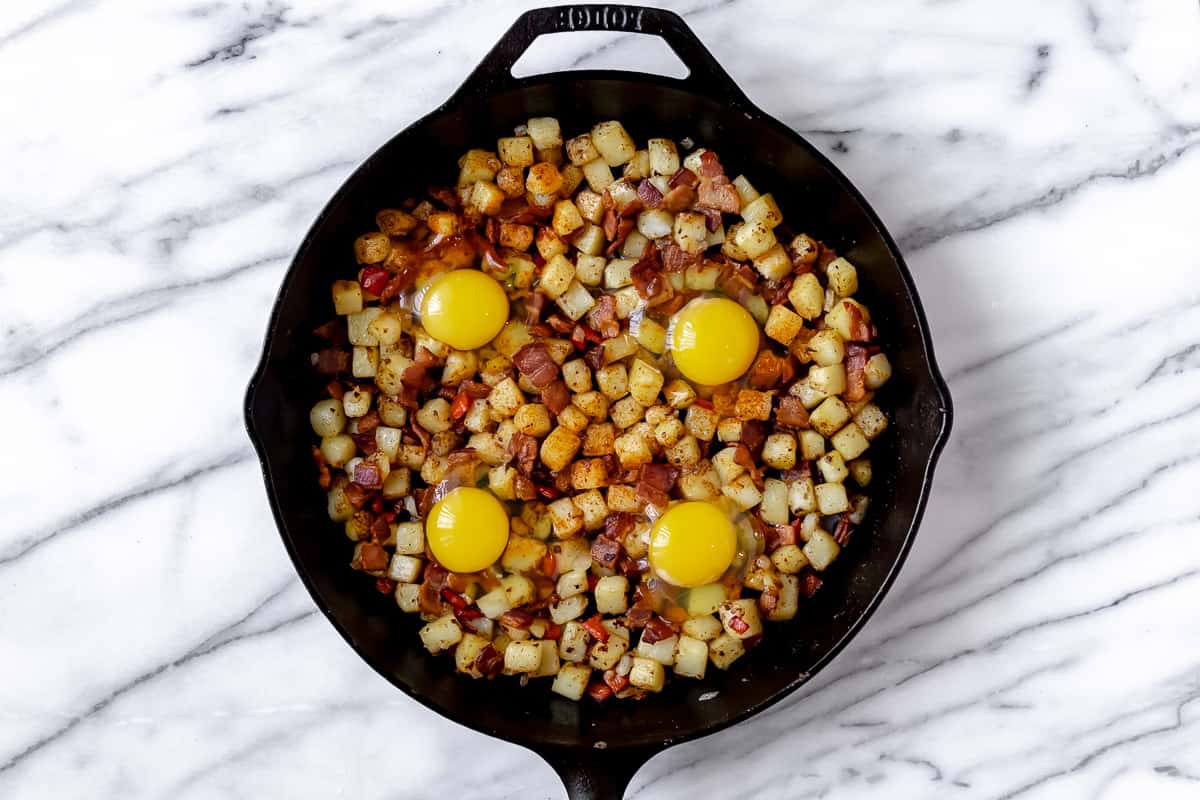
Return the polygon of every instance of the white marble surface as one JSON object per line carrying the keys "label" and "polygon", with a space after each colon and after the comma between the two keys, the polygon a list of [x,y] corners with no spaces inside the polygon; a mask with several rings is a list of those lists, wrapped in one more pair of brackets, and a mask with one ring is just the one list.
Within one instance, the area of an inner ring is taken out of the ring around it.
{"label": "white marble surface", "polygon": [[[913,558],[878,615],[828,670],[781,706],[731,730],[659,755],[632,782],[632,798],[746,797],[1172,798],[1200,796],[1200,206],[1200,13],[1194,0],[732,2],[674,3],[756,103],[809,136],[863,189],[901,242],[922,292],[958,416]],[[563,797],[551,770],[530,753],[467,731],[420,708],[367,669],[313,610],[276,537],[238,409],[286,261],[324,200],[369,151],[446,97],[525,3],[206,0],[22,0],[0,8],[0,420],[0,797],[13,798],[389,797]],[[665,65],[662,50],[637,37],[597,34],[541,41],[532,68]]]}

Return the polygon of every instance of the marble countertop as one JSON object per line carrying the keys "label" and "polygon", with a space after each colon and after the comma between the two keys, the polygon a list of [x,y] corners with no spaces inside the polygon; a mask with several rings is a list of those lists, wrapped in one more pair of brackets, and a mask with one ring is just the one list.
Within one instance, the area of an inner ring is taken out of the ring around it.
{"label": "marble countertop", "polygon": [[[672,2],[756,103],[811,139],[861,187],[899,240],[920,288],[958,414],[920,536],[899,582],[868,626],[826,671],[778,707],[734,728],[658,755],[632,781],[629,797],[1022,798],[1196,797],[1200,792],[1200,223],[1200,15],[1194,2],[911,0],[845,2]],[[0,146],[0,420],[0,796],[7,798],[419,798],[450,791],[459,799],[563,797],[551,769],[528,751],[468,731],[421,708],[368,669],[316,612],[276,537],[239,411],[274,294],[290,256],[320,207],[360,160],[396,131],[443,101],[526,3],[212,0],[46,0],[6,4],[0,12]],[[573,67],[672,68],[660,42],[600,33],[541,39],[527,58],[528,72]]]}

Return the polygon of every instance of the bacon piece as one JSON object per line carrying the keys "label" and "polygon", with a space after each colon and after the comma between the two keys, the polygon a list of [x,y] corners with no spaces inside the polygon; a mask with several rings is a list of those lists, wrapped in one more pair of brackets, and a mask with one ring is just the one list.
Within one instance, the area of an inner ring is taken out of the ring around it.
{"label": "bacon piece", "polygon": [[534,616],[528,611],[521,609],[513,609],[504,613],[499,619],[501,623],[509,627],[519,629],[528,629],[534,620]]}
{"label": "bacon piece", "polygon": [[776,423],[795,428],[806,429],[810,428],[809,413],[799,398],[788,395],[780,398],[779,405],[776,412]]}
{"label": "bacon piece", "polygon": [[635,197],[627,203],[624,207],[619,210],[618,215],[621,219],[630,219],[634,218],[646,208],[640,197]]}
{"label": "bacon piece", "polygon": [[783,546],[796,544],[798,540],[797,530],[802,520],[797,520],[792,523],[781,525],[771,525],[766,527],[765,544],[768,553],[773,552]]}
{"label": "bacon piece", "polygon": [[389,561],[387,551],[380,545],[374,542],[361,542],[356,545],[351,566],[354,569],[369,572],[378,572],[387,568]]}
{"label": "bacon piece", "polygon": [[350,353],[339,348],[325,348],[317,352],[314,366],[319,374],[331,376],[350,371]]}
{"label": "bacon piece", "polygon": [[588,320],[590,325],[604,339],[616,337],[620,332],[620,324],[617,314],[615,298],[608,293],[602,295],[588,313]]}
{"label": "bacon piece", "polygon": [[853,525],[848,514],[843,513],[840,516],[833,535],[835,540],[839,546],[844,547],[848,542],[853,531]]}
{"label": "bacon piece", "polygon": [[375,585],[376,591],[382,594],[390,594],[394,592],[396,587],[396,582],[386,577],[377,578]]}
{"label": "bacon piece", "polygon": [[459,206],[459,201],[457,196],[454,191],[446,187],[436,187],[432,186],[427,189],[427,194],[432,198],[438,201],[447,208],[451,210],[456,210]]}
{"label": "bacon piece", "polygon": [[775,610],[778,605],[780,597],[778,587],[772,584],[766,587],[760,595],[758,599],[758,607],[765,613],[769,614]]}
{"label": "bacon piece", "polygon": [[635,528],[635,520],[633,515],[627,512],[617,512],[606,517],[604,528],[604,535],[613,540],[618,542],[623,541],[625,536]]}
{"label": "bacon piece", "polygon": [[591,556],[594,561],[601,566],[610,569],[614,568],[621,551],[621,543],[601,533],[594,541],[591,550]]}
{"label": "bacon piece", "polygon": [[860,401],[866,398],[865,375],[865,368],[868,358],[868,352],[866,348],[854,343],[848,343],[846,347],[845,369],[846,379],[846,387],[843,399],[852,402]]}
{"label": "bacon piece", "polygon": [[[636,227],[636,223],[634,219],[622,218],[618,223],[616,230],[611,242],[606,249],[606,255],[612,256],[623,244]],[[631,203],[628,205],[632,206],[637,203]]]}
{"label": "bacon piece", "polygon": [[855,342],[869,342],[872,338],[871,326],[866,323],[858,306],[851,302],[847,301],[843,301],[844,308],[846,309],[850,335],[850,341]]}
{"label": "bacon piece", "polygon": [[357,432],[362,434],[371,433],[380,425],[380,419],[377,410],[372,409],[366,414],[358,419],[356,424]]}
{"label": "bacon piece", "polygon": [[570,392],[563,380],[557,379],[541,389],[541,399],[550,411],[556,415],[562,412],[570,403]]}
{"label": "bacon piece", "polygon": [[720,212],[735,214],[741,212],[741,200],[735,187],[724,177],[715,179],[702,179],[697,188],[697,206]]}
{"label": "bacon piece", "polygon": [[811,598],[821,587],[823,582],[815,573],[808,572],[803,575],[801,582],[801,591],[805,597]]}
{"label": "bacon piece", "polygon": [[355,509],[361,509],[371,498],[372,494],[369,490],[355,483],[351,482],[345,486],[344,492],[347,499]]}
{"label": "bacon piece", "polygon": [[619,675],[615,669],[609,669],[603,672],[603,682],[614,692],[620,692],[628,686],[629,682],[628,675]]}
{"label": "bacon piece", "polygon": [[355,467],[351,478],[352,482],[368,489],[379,489],[382,485],[382,479],[379,467],[374,464],[366,463],[359,463]]}
{"label": "bacon piece", "polygon": [[761,420],[747,420],[742,422],[739,442],[747,447],[752,457],[756,460],[760,457],[762,448],[767,434],[767,423]]}
{"label": "bacon piece", "polygon": [[652,463],[644,466],[641,471],[640,482],[647,484],[663,492],[669,492],[674,486],[682,471],[677,467],[667,464]]}
{"label": "bacon piece", "polygon": [[825,273],[828,265],[838,257],[834,249],[827,246],[822,242],[818,242],[818,254],[815,263],[816,269],[823,274]]}
{"label": "bacon piece", "polygon": [[696,190],[692,185],[682,184],[670,189],[664,196],[661,206],[674,213],[684,210],[696,202]]}
{"label": "bacon piece", "polygon": [[664,272],[679,272],[702,261],[702,253],[689,253],[685,251],[674,242],[670,242],[661,248],[661,256]]}
{"label": "bacon piece", "polygon": [[718,230],[722,223],[722,219],[721,212],[715,208],[705,207],[699,199],[697,205],[693,206],[692,210],[705,216],[706,220],[706,228],[711,232]]}
{"label": "bacon piece", "polygon": [[494,676],[500,674],[503,668],[503,657],[490,643],[480,650],[474,663],[475,669],[486,676]]}
{"label": "bacon piece", "polygon": [[514,432],[509,442],[508,452],[516,463],[516,467],[523,475],[530,475],[537,464],[538,458],[538,442],[536,438],[523,432]]}
{"label": "bacon piece", "polygon": [[602,681],[592,681],[587,687],[586,692],[592,699],[598,702],[603,702],[613,695],[613,690],[607,684]]}
{"label": "bacon piece", "polygon": [[681,167],[677,172],[672,175],[668,181],[668,185],[669,189],[673,189],[679,186],[693,186],[699,181],[698,177],[693,171],[686,167]]}
{"label": "bacon piece", "polygon": [[323,324],[313,330],[314,335],[329,342],[332,345],[338,346],[348,343],[346,326],[343,321],[335,319]]}
{"label": "bacon piece", "polygon": [[742,616],[733,616],[729,618],[729,626],[736,634],[743,634],[749,630],[749,625]]}
{"label": "bacon piece", "polygon": [[490,393],[491,388],[485,383],[467,379],[462,382],[460,386],[472,399],[486,399]]}
{"label": "bacon piece", "polygon": [[706,178],[713,178],[726,175],[723,167],[720,163],[717,154],[711,150],[706,150],[699,154],[699,162],[698,173],[701,179]]}
{"label": "bacon piece", "polygon": [[763,288],[763,295],[765,300],[771,305],[782,305],[786,300],[794,282],[794,276],[788,276],[778,281],[767,281]]}
{"label": "bacon piece", "polygon": [[663,198],[663,193],[648,179],[644,179],[639,184],[637,188],[638,197],[642,200],[645,208],[652,209],[656,208],[660,205]]}
{"label": "bacon piece", "polygon": [[677,633],[677,629],[672,623],[660,616],[654,615],[646,623],[642,636],[642,640],[650,644],[669,638]]}
{"label": "bacon piece", "polygon": [[538,495],[536,486],[531,479],[527,475],[517,474],[514,479],[514,497],[519,500],[533,500],[537,499]]}
{"label": "bacon piece", "polygon": [[372,523],[369,530],[372,540],[383,545],[391,536],[390,526],[387,519],[382,515],[375,518]]}
{"label": "bacon piece", "polygon": [[553,332],[561,335],[570,334],[575,326],[568,317],[556,312],[552,314],[547,318],[546,323]]}
{"label": "bacon piece", "polygon": [[812,470],[810,462],[805,461],[801,461],[794,467],[783,471],[781,475],[783,480],[790,482],[812,477]]}
{"label": "bacon piece", "polygon": [[555,381],[558,377],[558,368],[544,343],[534,342],[521,347],[512,357],[512,361],[519,371],[525,377],[537,388],[543,389]]}
{"label": "bacon piece", "polygon": [[616,237],[619,218],[614,208],[610,207],[606,209],[602,222],[602,227],[605,237],[610,240]]}
{"label": "bacon piece", "polygon": [[637,629],[644,628],[649,621],[654,616],[653,609],[644,605],[641,606],[635,605],[627,611],[625,618],[626,626],[632,629]]}
{"label": "bacon piece", "polygon": [[670,498],[668,493],[658,489],[652,485],[644,482],[638,482],[636,489],[638,499],[645,503],[660,509],[664,509],[670,504]]}
{"label": "bacon piece", "polygon": [[325,490],[329,490],[331,483],[331,474],[327,463],[319,447],[313,446],[311,450],[312,457],[318,469],[318,483],[321,489]]}
{"label": "bacon piece", "polygon": [[604,346],[598,345],[585,352],[584,357],[585,362],[592,370],[600,370],[604,365]]}
{"label": "bacon piece", "polygon": [[333,398],[340,402],[343,400],[345,392],[345,388],[340,381],[335,379],[330,381],[325,387],[325,391]]}
{"label": "bacon piece", "polygon": [[406,265],[391,277],[379,295],[381,303],[387,303],[412,286],[416,279],[419,271],[417,267],[412,265]]}
{"label": "bacon piece", "polygon": [[535,290],[525,297],[523,301],[526,311],[526,322],[527,326],[531,326],[535,324],[539,321],[548,298],[542,292]]}

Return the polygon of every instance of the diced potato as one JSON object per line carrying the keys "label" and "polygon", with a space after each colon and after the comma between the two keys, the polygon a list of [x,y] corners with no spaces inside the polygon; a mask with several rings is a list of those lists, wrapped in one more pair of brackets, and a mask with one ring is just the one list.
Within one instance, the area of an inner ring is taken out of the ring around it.
{"label": "diced potato", "polygon": [[834,561],[840,552],[840,548],[833,536],[824,530],[818,529],[803,547],[803,553],[812,568],[818,571],[823,571]]}
{"label": "diced potato", "polygon": [[593,142],[592,137],[588,132],[567,140],[565,148],[568,159],[575,165],[580,166],[601,157]]}
{"label": "diced potato", "polygon": [[585,286],[577,280],[572,280],[565,292],[557,298],[556,303],[566,316],[573,321],[577,321],[585,315],[595,304],[595,300]]}
{"label": "diced potato", "polygon": [[675,674],[685,677],[703,679],[705,675],[709,653],[706,641],[685,635],[679,638],[673,667]]}
{"label": "diced potato", "polygon": [[776,243],[761,254],[753,258],[753,264],[756,270],[767,280],[780,280],[792,272],[793,266],[790,258],[781,244]]}
{"label": "diced potato", "polygon": [[873,404],[868,404],[858,411],[854,418],[855,423],[868,440],[874,440],[886,429],[888,422],[886,415],[879,407]]}
{"label": "diced potato", "polygon": [[429,652],[436,654],[454,647],[462,638],[463,634],[462,630],[454,616],[447,615],[422,627],[419,632],[422,642]]}
{"label": "diced potato", "polygon": [[720,417],[715,410],[692,404],[687,410],[685,417],[685,424],[689,433],[702,441],[711,441],[715,434]]}
{"label": "diced potato", "polygon": [[722,484],[728,484],[745,472],[746,468],[736,461],[737,447],[731,446],[716,453],[712,458],[712,463],[721,479]]}
{"label": "diced potato", "polygon": [[502,205],[506,197],[505,193],[494,183],[490,181],[478,181],[473,186],[470,197],[469,205],[485,215],[492,216],[499,214]]}
{"label": "diced potato", "polygon": [[[496,185],[509,198],[522,197],[525,193],[525,181],[524,168],[513,166],[505,166],[498,171],[495,178]],[[501,238],[503,243],[504,231],[503,225],[501,231]],[[528,248],[528,243],[523,247],[518,249],[524,249]],[[528,229],[532,237],[532,228]]]}
{"label": "diced potato", "polygon": [[373,347],[354,346],[352,353],[352,362],[351,373],[356,378],[370,378],[375,376],[377,369],[379,358],[377,349]]}
{"label": "diced potato", "polygon": [[608,514],[607,505],[601,492],[595,487],[574,496],[573,501],[580,510],[585,530],[592,531],[603,527],[605,518]]}
{"label": "diced potato", "polygon": [[882,353],[877,353],[869,358],[865,366],[864,375],[866,388],[873,391],[878,390],[889,380],[892,374],[892,367],[886,355]]}
{"label": "diced potato", "polygon": [[538,403],[520,405],[514,414],[513,421],[518,431],[533,436],[540,438],[546,435],[552,429],[552,422],[549,411],[545,405]]}
{"label": "diced potato", "polygon": [[782,470],[790,469],[796,465],[796,439],[789,433],[776,433],[768,436],[763,444],[762,459],[767,466]]}
{"label": "diced potato", "polygon": [[795,617],[799,608],[799,592],[800,582],[798,576],[786,574],[780,576],[780,583],[779,596],[775,608],[768,612],[767,619],[773,621],[786,621]]}
{"label": "diced potato", "polygon": [[573,405],[571,405],[558,415],[558,423],[561,428],[576,434],[583,432],[590,423],[589,418],[580,409]]}
{"label": "diced potato", "polygon": [[[628,319],[637,308],[641,302],[640,298],[634,286],[627,286],[612,293],[616,304],[617,315],[620,320]],[[614,359],[607,359],[610,363]]]}
{"label": "diced potato", "polygon": [[855,308],[861,316],[864,323],[869,323],[871,318],[867,308],[853,299],[847,298],[836,301],[825,317],[827,326],[837,331],[842,338],[847,341],[854,341],[855,337],[851,328],[851,307]]}
{"label": "diced potato", "polygon": [[637,151],[634,142],[620,122],[616,121],[605,121],[595,125],[591,132],[592,141],[601,158],[611,167],[619,166],[631,160]]}
{"label": "diced potato", "polygon": [[510,643],[504,652],[504,670],[511,673],[534,673],[541,664],[543,656],[541,642],[515,641]]}
{"label": "diced potato", "polygon": [[767,478],[764,483],[760,511],[760,515],[763,521],[771,525],[785,525],[788,521],[788,487],[782,480]]}
{"label": "diced potato", "polygon": [[830,442],[844,460],[854,460],[869,448],[869,441],[856,423],[850,422],[830,438]]}
{"label": "diced potato", "polygon": [[822,315],[824,302],[824,291],[816,275],[810,272],[797,277],[788,293],[788,298],[797,314],[805,319],[814,320]]}
{"label": "diced potato", "polygon": [[726,633],[739,639],[747,639],[762,633],[762,626],[756,601],[752,599],[738,599],[723,603],[718,610],[721,621]]}
{"label": "diced potato", "polygon": [[644,317],[638,321],[636,333],[637,342],[647,350],[657,355],[663,353],[666,349],[666,328],[649,317]]}
{"label": "diced potato", "polygon": [[371,332],[371,324],[383,314],[383,309],[377,306],[372,306],[355,313],[347,314],[347,338],[352,345],[361,346],[379,346],[379,339]]}
{"label": "diced potato", "polygon": [[650,170],[649,155],[647,150],[637,150],[630,161],[625,166],[623,172],[623,176],[629,180],[636,181],[649,177],[651,173]]}
{"label": "diced potato", "polygon": [[497,588],[477,598],[476,605],[486,618],[496,620],[514,606],[509,600],[509,592],[502,588]]}
{"label": "diced potato", "polygon": [[359,236],[354,243],[354,251],[357,262],[361,264],[377,264],[385,261],[391,252],[390,238],[387,234],[380,232],[371,232]]}
{"label": "diced potato", "polygon": [[763,194],[744,204],[741,212],[744,220],[749,223],[761,222],[771,229],[782,223],[783,216],[771,193]]}
{"label": "diced potato", "polygon": [[772,404],[772,397],[770,393],[747,389],[740,389],[737,395],[734,411],[735,416],[742,420],[760,420],[765,421],[770,419]]}
{"label": "diced potato", "polygon": [[592,671],[589,667],[578,664],[569,663],[562,666],[556,675],[551,687],[551,691],[565,698],[577,701],[581,699],[588,685]]}
{"label": "diced potato", "polygon": [[588,660],[591,667],[600,670],[605,670],[613,668],[629,648],[629,640],[627,635],[623,637],[612,634],[611,629],[608,642],[597,642],[592,645]]}
{"label": "diced potato", "polygon": [[572,397],[572,403],[589,417],[599,421],[607,418],[610,401],[605,395],[598,391],[592,390],[586,392],[578,393]]}
{"label": "diced potato", "polygon": [[561,598],[566,598],[581,594],[587,591],[588,586],[587,573],[582,570],[573,570],[564,573],[559,577],[556,586],[556,594]]}
{"label": "diced potato", "polygon": [[575,279],[575,267],[564,255],[558,254],[547,260],[543,268],[538,285],[542,292],[552,298],[557,298],[564,293]]}
{"label": "diced potato", "polygon": [[612,259],[606,265],[604,271],[604,287],[609,290],[616,289],[630,285],[632,281],[631,269],[636,262],[630,259]]}
{"label": "diced potato", "polygon": [[454,653],[455,663],[457,671],[479,678],[483,675],[475,668],[476,659],[481,651],[490,644],[490,640],[474,633],[465,633],[455,648]]}
{"label": "diced potato", "polygon": [[585,661],[587,657],[588,641],[588,634],[579,622],[569,621],[563,626],[558,645],[559,655],[564,661],[577,663]]}
{"label": "diced potato", "polygon": [[570,466],[572,487],[578,490],[592,489],[605,486],[608,482],[607,468],[603,459],[596,458],[573,461]]}
{"label": "diced potato", "polygon": [[581,252],[576,259],[576,280],[586,286],[598,287],[602,281],[606,260],[601,255],[589,255]]}
{"label": "diced potato", "polygon": [[610,510],[616,512],[635,512],[640,510],[642,505],[633,486],[619,484],[608,487],[606,502]]}
{"label": "diced potato", "polygon": [[840,483],[822,483],[815,487],[818,509],[822,515],[838,514],[848,510],[850,506],[844,484]]}
{"label": "diced potato", "polygon": [[740,639],[727,633],[723,633],[708,643],[709,658],[716,668],[727,671],[733,663],[744,654],[745,650]]}
{"label": "diced potato", "polygon": [[417,584],[398,584],[395,590],[394,595],[397,604],[402,611],[406,613],[415,613],[419,611],[419,602],[420,586]]}
{"label": "diced potato", "polygon": [[771,307],[764,330],[767,336],[785,345],[789,344],[803,328],[803,319],[785,306],[781,305]]}
{"label": "diced potato", "polygon": [[599,255],[604,252],[607,245],[603,230],[600,226],[590,223],[585,223],[571,238],[572,244],[584,254]]}
{"label": "diced potato", "polygon": [[649,165],[652,174],[670,176],[676,173],[680,167],[680,162],[676,145],[672,139],[652,138],[648,142]]}
{"label": "diced potato", "polygon": [[859,486],[864,488],[869,485],[872,477],[872,466],[870,460],[865,458],[859,458],[852,461],[848,464],[850,475]]}
{"label": "diced potato", "polygon": [[705,248],[708,234],[706,217],[700,213],[684,211],[677,214],[674,219],[673,236],[675,242],[685,253],[701,253]]}
{"label": "diced potato", "polygon": [[717,606],[724,601],[723,591],[722,596],[713,606],[712,612],[692,616],[682,624],[683,638],[691,638],[706,642],[710,641],[718,637],[722,633],[723,628],[719,620],[714,616]]}
{"label": "diced potato", "polygon": [[672,235],[674,228],[674,215],[664,208],[658,208],[644,210],[637,215],[637,231],[648,239],[656,239]]}
{"label": "diced potato", "polygon": [[779,572],[788,575],[800,572],[808,563],[808,559],[799,545],[793,544],[780,546],[771,556],[772,563]]}
{"label": "diced potato", "polygon": [[309,419],[313,430],[318,436],[325,437],[335,436],[341,433],[346,423],[346,416],[343,404],[332,398],[316,402],[310,411]]}
{"label": "diced potato", "polygon": [[772,229],[762,221],[756,222],[745,222],[739,227],[734,235],[734,242],[739,250],[751,259],[759,257],[776,245],[777,241]]}
{"label": "diced potato", "polygon": [[501,587],[511,607],[517,607],[533,601],[535,595],[535,587],[531,580],[521,575],[508,575],[501,579]]}
{"label": "diced potato", "polygon": [[539,117],[529,119],[526,125],[528,136],[532,139],[533,143],[538,150],[548,150],[559,147],[563,144],[563,141],[558,120],[552,117]]}
{"label": "diced potato", "polygon": [[591,190],[601,194],[614,180],[610,167],[601,159],[596,159],[581,166],[585,178]]}
{"label": "diced potato", "polygon": [[502,164],[493,152],[478,149],[471,149],[459,159],[458,163],[460,170],[458,181],[458,186],[468,186],[482,180],[491,181],[495,179],[497,171],[501,168]]}
{"label": "diced potato", "polygon": [[322,456],[329,465],[336,468],[342,468],[355,456],[357,445],[349,435],[339,434],[323,438],[320,447]]}
{"label": "diced potato", "polygon": [[501,331],[492,342],[491,346],[504,356],[509,358],[525,345],[533,341],[533,338],[524,322],[519,320],[509,320],[504,326]]}
{"label": "diced potato", "polygon": [[627,433],[618,437],[614,442],[614,451],[623,467],[629,469],[649,463],[653,460],[653,454],[648,444],[644,438],[636,433]]}
{"label": "diced potato", "polygon": [[444,384],[454,386],[461,384],[463,380],[470,378],[478,371],[478,355],[473,351],[467,351],[451,350],[447,356],[440,380]]}
{"label": "diced potato", "polygon": [[829,483],[839,483],[843,482],[848,473],[842,457],[838,451],[830,451],[817,460],[817,466],[825,481]]}
{"label": "diced potato", "polygon": [[359,386],[346,391],[342,400],[342,408],[346,417],[355,418],[364,416],[370,411],[372,399],[372,391],[368,388]]}
{"label": "diced potato", "polygon": [[[596,600],[597,612],[604,614],[616,615],[624,613],[627,609],[628,578],[622,576],[605,576],[598,581],[594,592]],[[586,589],[586,576],[584,576],[584,588]]]}
{"label": "diced potato", "polygon": [[532,139],[528,136],[501,137],[497,143],[497,150],[499,157],[506,165],[524,167],[534,165],[534,144]]}
{"label": "diced potato", "polygon": [[398,209],[383,209],[376,214],[376,222],[382,233],[391,236],[402,236],[407,234],[415,228],[418,221],[411,213]]}
{"label": "diced potato", "polygon": [[[588,570],[592,564],[590,549],[590,544],[586,539],[576,538],[555,543],[554,547],[557,552],[557,565],[560,570]],[[544,518],[549,522],[549,515]]]}
{"label": "diced potato", "polygon": [[547,544],[535,538],[516,535],[511,535],[501,559],[501,565],[508,572],[530,572],[537,568],[547,553]]}
{"label": "diced potato", "polygon": [[665,671],[662,663],[648,658],[637,657],[633,658],[633,666],[629,674],[629,680],[630,684],[639,688],[657,692],[663,688],[665,677]]}
{"label": "diced potato", "polygon": [[574,393],[587,391],[591,389],[591,371],[583,359],[574,359],[563,364],[562,369],[563,378],[569,390]]}
{"label": "diced potato", "polygon": [[815,431],[824,436],[831,436],[845,424],[851,417],[849,410],[841,399],[836,397],[829,397],[810,413],[810,425]]}
{"label": "diced potato", "polygon": [[450,404],[444,399],[439,396],[430,400],[415,413],[416,422],[431,433],[438,433],[448,430],[452,424]]}
{"label": "diced potato", "polygon": [[361,312],[363,308],[363,299],[361,287],[357,281],[337,280],[332,283],[332,295],[335,313],[339,315],[346,315]]}
{"label": "diced potato", "polygon": [[635,359],[628,374],[629,392],[632,397],[644,406],[651,406],[657,402],[659,393],[664,383],[664,378],[662,372],[642,359]]}
{"label": "diced potato", "polygon": [[613,403],[610,409],[610,420],[620,429],[628,428],[635,424],[643,418],[646,407],[631,396],[625,396]]}
{"label": "diced potato", "polygon": [[722,487],[722,493],[731,500],[743,511],[749,510],[761,501],[762,495],[755,485],[749,474],[743,474],[736,478],[728,484]]}
{"label": "diced potato", "polygon": [[613,452],[614,443],[616,436],[615,426],[609,422],[590,424],[584,431],[582,450],[583,456],[602,456]]}
{"label": "diced potato", "polygon": [[853,264],[844,258],[839,257],[827,265],[826,270],[829,287],[840,297],[848,297],[854,295],[858,289],[857,271]]}
{"label": "diced potato", "polygon": [[561,237],[566,237],[582,226],[584,221],[577,208],[572,201],[563,199],[555,203],[552,219],[552,226],[555,232]]}
{"label": "diced potato", "polygon": [[804,478],[790,483],[788,500],[790,509],[793,514],[807,513],[816,510],[815,489],[811,478]]}
{"label": "diced potato", "polygon": [[579,533],[583,527],[583,516],[581,511],[570,497],[564,497],[551,502],[547,507],[552,524],[554,535],[561,539],[567,539]]}
{"label": "diced potato", "polygon": [[500,420],[514,415],[524,403],[524,397],[515,381],[510,377],[506,377],[492,389],[487,398],[495,416]]}
{"label": "diced potato", "polygon": [[647,642],[644,633],[636,649],[637,657],[647,658],[669,666],[674,662],[675,650],[678,643],[679,637],[674,635],[653,643]]}
{"label": "diced potato", "polygon": [[588,190],[582,190],[575,195],[574,201],[581,216],[586,220],[595,224],[600,224],[604,216],[603,198],[601,194]]}
{"label": "diced potato", "polygon": [[561,189],[563,185],[563,179],[562,175],[556,166],[542,161],[530,167],[526,176],[526,190],[536,195],[556,195]]}
{"label": "diced potato", "polygon": [[515,499],[515,481],[517,473],[514,468],[502,464],[493,467],[488,473],[488,489],[501,500],[509,501]]}
{"label": "diced potato", "polygon": [[556,255],[564,254],[567,250],[567,246],[564,240],[555,233],[552,228],[544,227],[538,230],[535,241],[538,252],[544,260],[548,260],[552,258]]}
{"label": "diced potato", "polygon": [[839,363],[828,366],[811,366],[808,373],[808,380],[813,389],[828,395],[840,394],[846,390],[846,376],[844,364]]}
{"label": "diced potato", "polygon": [[387,577],[399,583],[414,583],[420,577],[423,566],[423,561],[410,555],[405,555],[397,553],[391,557],[387,573]]}
{"label": "diced potato", "polygon": [[564,598],[550,606],[550,615],[553,622],[560,625],[580,617],[587,608],[588,600],[585,595],[577,595],[570,597]]}
{"label": "diced potato", "polygon": [[759,193],[748,180],[745,175],[738,175],[733,179],[732,183],[739,196],[744,207],[752,203],[761,196]]}

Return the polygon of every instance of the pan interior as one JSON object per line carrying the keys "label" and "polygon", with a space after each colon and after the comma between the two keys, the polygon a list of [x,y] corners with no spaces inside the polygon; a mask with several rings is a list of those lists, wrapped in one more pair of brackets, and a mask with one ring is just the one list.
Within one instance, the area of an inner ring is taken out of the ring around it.
{"label": "pan interior", "polygon": [[[479,730],[519,743],[555,747],[606,741],[609,747],[662,745],[729,723],[782,694],[825,661],[872,605],[904,555],[943,420],[941,396],[925,350],[922,318],[889,245],[855,195],[806,144],[781,126],[730,108],[717,97],[704,97],[630,75],[570,73],[442,109],[396,136],[359,169],[318,220],[286,279],[248,414],[268,470],[269,493],[291,554],[317,602],[364,659],[385,677],[443,714]],[[398,611],[391,597],[377,594],[372,581],[348,568],[351,547],[338,526],[328,520],[308,452],[308,411],[322,384],[307,361],[316,344],[310,329],[332,317],[328,284],[354,270],[351,242],[373,224],[374,211],[423,192],[429,184],[453,184],[457,159],[468,147],[494,148],[495,139],[532,116],[558,116],[565,135],[586,130],[596,121],[618,118],[639,142],[653,136],[688,137],[717,151],[731,176],[743,171],[760,190],[774,193],[791,227],[827,241],[859,266],[862,290],[894,368],[894,377],[879,400],[893,419],[891,429],[873,448],[873,509],[836,565],[824,575],[824,586],[791,623],[770,626],[762,643],[725,674],[713,667],[704,681],[673,680],[662,694],[643,702],[574,703],[552,696],[542,681],[521,690],[514,681],[481,682],[454,675],[449,660],[427,655],[415,634],[419,621]]]}

